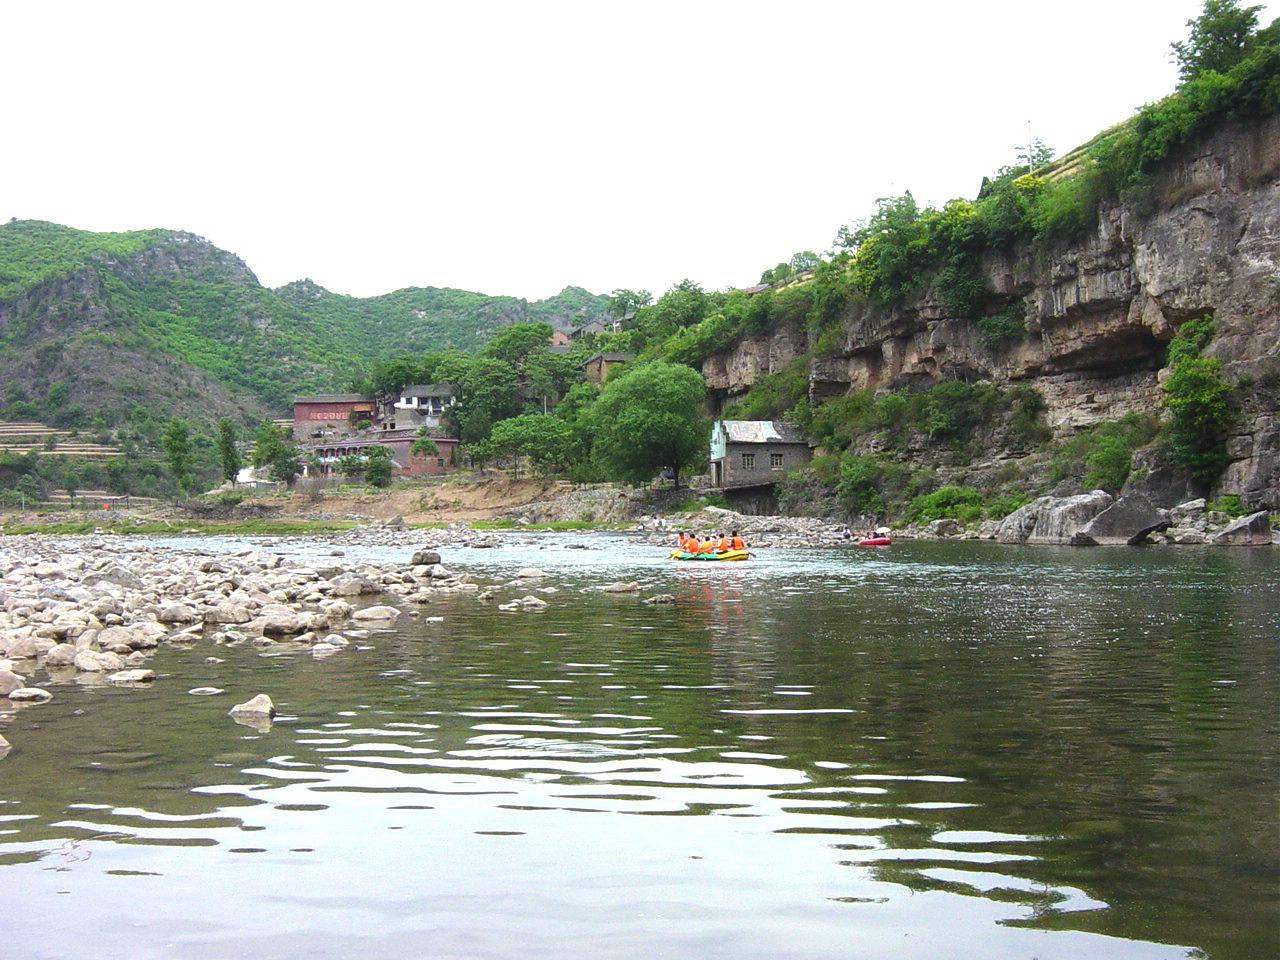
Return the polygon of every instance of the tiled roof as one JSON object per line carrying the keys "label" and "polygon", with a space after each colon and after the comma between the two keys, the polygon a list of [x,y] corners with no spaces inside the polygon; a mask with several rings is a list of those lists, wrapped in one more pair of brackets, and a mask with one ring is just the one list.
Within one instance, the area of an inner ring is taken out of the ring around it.
{"label": "tiled roof", "polygon": [[722,422],[728,442],[764,443],[773,442],[806,443],[799,427],[780,421],[723,420]]}
{"label": "tiled roof", "polygon": [[401,397],[450,397],[456,394],[457,388],[454,383],[445,383],[407,386],[400,391]]}
{"label": "tiled roof", "polygon": [[373,398],[362,394],[349,393],[345,394],[324,394],[308,396],[299,396],[295,397],[294,403],[337,403],[372,402]]}

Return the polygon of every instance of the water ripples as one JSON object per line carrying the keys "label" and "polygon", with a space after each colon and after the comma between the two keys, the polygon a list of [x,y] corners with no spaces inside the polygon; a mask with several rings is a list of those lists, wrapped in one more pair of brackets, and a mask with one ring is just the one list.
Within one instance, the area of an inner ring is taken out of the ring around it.
{"label": "water ripples", "polygon": [[[669,610],[591,592],[624,570],[616,555],[563,549],[585,593],[519,620],[467,602],[434,606],[442,621],[378,634],[365,650],[321,663],[288,653],[268,659],[244,646],[210,668],[199,651],[162,650],[155,662],[182,702],[142,696],[111,699],[113,732],[76,727],[71,694],[41,709],[60,738],[46,740],[47,765],[20,751],[4,761],[0,795],[0,875],[56,917],[65,897],[85,934],[22,910],[9,936],[58,956],[217,957],[258,952],[279,956],[419,956],[426,941],[439,957],[700,956],[749,960],[957,956],[956,943],[981,957],[1111,957],[1138,960],[1187,956],[1183,942],[1257,936],[1259,911],[1244,925],[1212,899],[1224,887],[1245,903],[1255,888],[1228,867],[1269,843],[1248,826],[1266,821],[1272,794],[1257,783],[1276,765],[1275,746],[1250,727],[1275,712],[1273,633],[1222,634],[1223,595],[1238,603],[1237,625],[1266,620],[1237,585],[1226,593],[1199,567],[1166,582],[1165,603],[1136,609],[1129,592],[1153,578],[1139,553],[1110,554],[1091,572],[1078,552],[949,554],[931,547],[885,554],[794,555],[770,567],[692,570],[642,561],[626,569],[678,598]],[[282,693],[275,725],[252,731],[226,722],[227,698],[262,684]],[[540,555],[476,555],[477,569],[557,564],[552,540]],[[1168,884],[1198,885],[1204,905],[1185,911],[1163,895]],[[150,912],[133,931],[117,925],[142,896]],[[216,682],[228,696],[186,697],[180,691]],[[81,687],[74,696],[103,699],[114,694]]]}

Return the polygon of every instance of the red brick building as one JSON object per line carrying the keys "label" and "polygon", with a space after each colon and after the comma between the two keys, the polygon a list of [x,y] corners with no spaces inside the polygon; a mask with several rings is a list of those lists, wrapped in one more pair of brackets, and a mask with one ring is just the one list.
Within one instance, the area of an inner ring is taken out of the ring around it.
{"label": "red brick building", "polygon": [[314,427],[325,424],[361,422],[373,423],[376,409],[374,398],[360,394],[327,394],[296,397],[294,403],[294,423],[304,435],[310,433]]}

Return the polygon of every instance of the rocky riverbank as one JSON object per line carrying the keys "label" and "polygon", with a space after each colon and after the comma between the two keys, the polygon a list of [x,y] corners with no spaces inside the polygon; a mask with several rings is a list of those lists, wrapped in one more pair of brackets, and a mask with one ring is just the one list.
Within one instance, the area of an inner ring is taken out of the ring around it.
{"label": "rocky riverbank", "polygon": [[[536,596],[541,571],[520,571],[510,581],[485,586],[445,567],[437,550],[422,547],[422,530],[408,541],[419,548],[401,562],[349,563],[338,560],[291,564],[265,548],[224,555],[202,550],[161,549],[113,538],[0,537],[0,705],[0,724],[11,711],[51,700],[59,684],[70,682],[142,686],[157,680],[148,662],[161,646],[206,643],[213,649],[246,643],[327,657],[357,649],[373,628],[385,627],[402,617],[423,618],[422,607],[441,597],[457,595],[495,602],[504,590],[511,595],[502,609],[525,610],[547,605]],[[367,531],[368,541],[381,545],[386,535],[406,532],[384,529]],[[268,718],[242,710],[234,716],[242,722],[270,722]],[[0,736],[0,757],[11,748]]]}
{"label": "rocky riverbank", "polygon": [[[999,520],[987,520],[968,525],[950,517],[891,530],[894,539],[963,539],[1050,545],[1199,544],[1226,546],[1280,544],[1280,528],[1273,528],[1266,510],[1236,518],[1210,508],[1204,499],[1187,501],[1167,510],[1155,507],[1145,495],[1136,493],[1115,498],[1101,489],[1074,496],[1039,498]],[[694,513],[646,517],[637,522],[632,534],[644,543],[671,544],[677,530],[721,534],[737,530],[753,548],[810,548],[842,543],[845,524],[829,519],[805,517],[751,516],[715,507],[706,507]],[[858,538],[866,534],[865,525],[852,531]]]}

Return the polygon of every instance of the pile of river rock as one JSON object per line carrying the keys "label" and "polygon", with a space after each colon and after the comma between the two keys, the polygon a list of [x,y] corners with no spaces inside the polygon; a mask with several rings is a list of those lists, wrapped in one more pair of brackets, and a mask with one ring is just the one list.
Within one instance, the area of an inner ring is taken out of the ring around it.
{"label": "pile of river rock", "polygon": [[34,537],[0,538],[0,697],[14,703],[50,700],[50,692],[27,681],[39,666],[54,680],[99,678],[113,684],[142,685],[155,679],[146,664],[161,644],[193,644],[211,632],[222,645],[249,642],[262,647],[288,642],[319,657],[338,653],[369,633],[365,627],[421,614],[412,607],[452,593],[491,597],[465,574],[455,574],[441,565],[439,552],[425,549],[415,552],[409,563],[288,566],[278,554],[258,550],[229,555],[150,549],[144,545]]}

